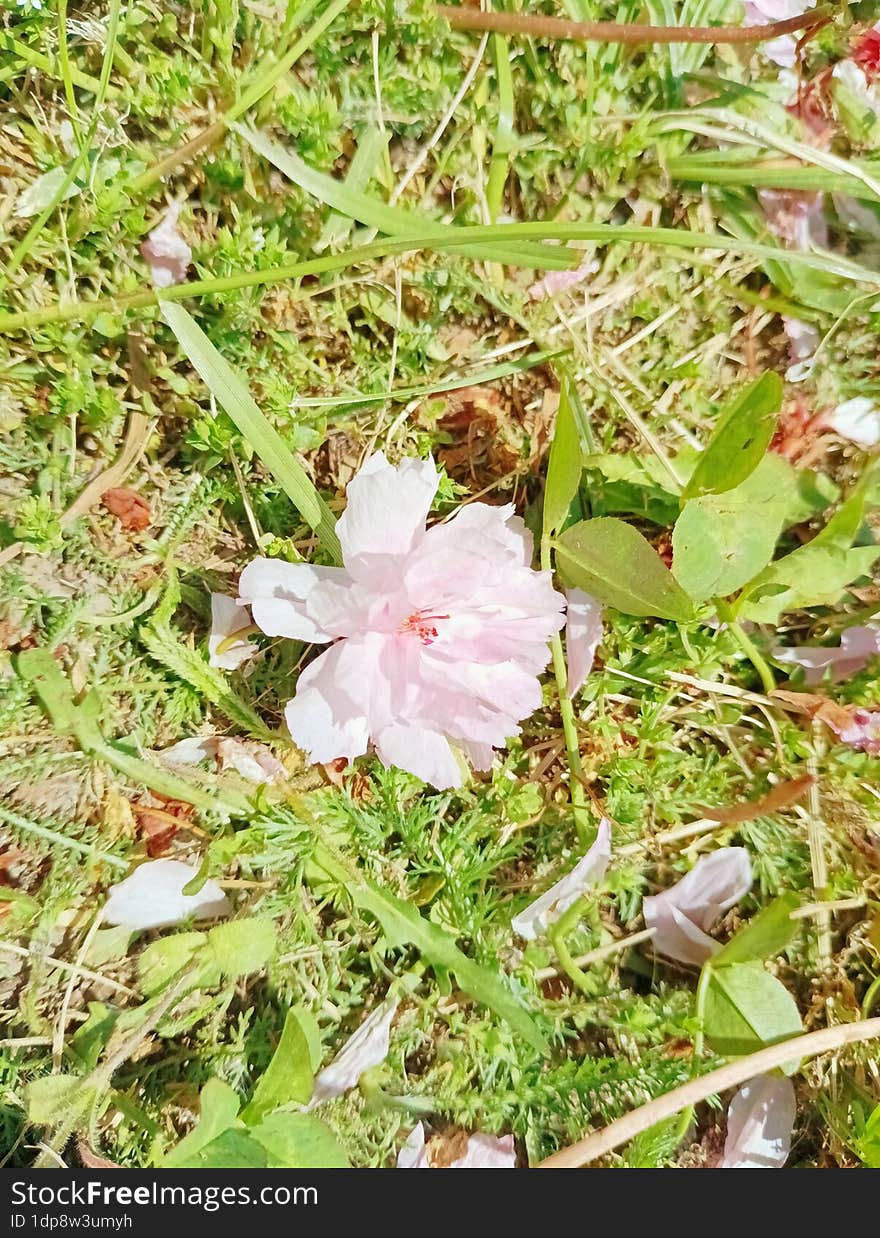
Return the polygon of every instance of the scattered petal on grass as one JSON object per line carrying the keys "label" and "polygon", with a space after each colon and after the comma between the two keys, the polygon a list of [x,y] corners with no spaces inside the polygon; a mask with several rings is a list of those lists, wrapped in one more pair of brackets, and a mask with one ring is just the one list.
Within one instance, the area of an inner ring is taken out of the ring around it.
{"label": "scattered petal on grass", "polygon": [[758,195],[770,231],[793,248],[802,251],[807,251],[815,247],[826,248],[828,244],[828,230],[824,215],[823,196],[820,192],[801,190],[780,190],[760,189]]}
{"label": "scattered petal on grass", "polygon": [[[445,1168],[476,1168],[481,1169],[516,1168],[516,1156],[513,1135],[497,1137],[480,1133],[468,1135],[465,1153],[448,1164]],[[426,1145],[424,1127],[418,1122],[398,1154],[397,1168],[441,1168],[433,1163],[429,1149]]]}
{"label": "scattered petal on grass", "polygon": [[562,596],[555,591],[549,573],[531,570],[531,541],[512,508],[470,503],[448,522],[425,530],[425,520],[439,480],[433,461],[409,460],[394,468],[380,452],[370,458],[348,487],[348,505],[337,526],[346,568],[322,568],[258,558],[242,572],[240,593],[264,633],[333,645],[302,672],[285,716],[293,740],[318,764],[363,755],[372,741],[382,764],[402,768],[440,789],[461,785],[465,775],[457,750],[481,770],[491,766],[492,751],[520,732],[519,722],[541,704],[540,674],[549,660],[548,641],[562,625]]}
{"label": "scattered petal on grass", "polygon": [[842,634],[839,645],[831,647],[774,647],[773,656],[778,661],[805,668],[804,681],[808,684],[818,684],[828,676],[832,682],[846,679],[863,669],[873,657],[880,655],[880,630],[870,626],[857,626],[845,630]]}
{"label": "scattered petal on grass", "polygon": [[790,345],[791,364],[786,372],[786,381],[794,383],[804,381],[811,376],[815,365],[815,355],[820,343],[820,335],[814,327],[797,319],[783,317],[783,326]]}
{"label": "scattered petal on grass", "polygon": [[783,1168],[789,1155],[792,1131],[796,1115],[795,1089],[789,1079],[764,1075],[751,1080],[738,1091],[731,1101],[728,1109],[726,1142],[719,1168]]}
{"label": "scattered petal on grass", "polygon": [[283,765],[266,746],[254,741],[216,736],[207,736],[186,739],[156,754],[166,763],[177,765],[194,765],[210,759],[218,762],[220,770],[233,769],[243,778],[258,785],[277,782],[286,778],[286,771]]}
{"label": "scattered petal on grass", "polygon": [[567,270],[551,272],[531,285],[528,290],[528,295],[531,300],[538,301],[552,297],[579,285],[599,270],[599,263],[591,258],[572,270]]}
{"label": "scattered petal on grass", "polygon": [[184,282],[192,257],[191,248],[179,231],[178,223],[181,207],[179,202],[169,207],[159,224],[152,230],[140,250],[142,256],[149,265],[154,286],[162,288]]}
{"label": "scattered petal on grass", "polygon": [[399,1151],[397,1159],[397,1169],[413,1169],[432,1168],[428,1156],[425,1139],[424,1125],[420,1121],[411,1132],[403,1146]]}
{"label": "scattered petal on grass", "polygon": [[832,71],[832,78],[853,95],[858,103],[864,107],[876,117],[880,117],[880,94],[863,67],[852,60],[848,59],[836,63]]}
{"label": "scattered petal on grass", "polygon": [[859,750],[875,755],[880,755],[880,711],[861,708],[854,708],[851,713],[851,717],[848,725],[839,729],[830,720],[825,719],[836,733],[841,742]]}
{"label": "scattered petal on grass", "polygon": [[247,638],[230,640],[236,633],[245,629],[248,625],[247,611],[237,604],[235,600],[222,594],[211,593],[212,627],[208,644],[210,665],[229,670],[236,669],[257,652],[257,647]]}
{"label": "scattered petal on grass", "polygon": [[571,871],[543,895],[512,920],[512,929],[525,940],[534,940],[544,934],[582,894],[596,885],[604,875],[611,860],[611,828],[609,819],[603,818],[600,822],[596,840],[587,852]]}
{"label": "scattered petal on grass", "polygon": [[592,668],[595,652],[603,636],[601,603],[581,590],[573,588],[567,591],[565,642],[566,646],[569,696],[573,697],[583,685]]}
{"label": "scattered petal on grass", "polygon": [[189,918],[206,919],[229,915],[232,907],[222,889],[213,881],[206,881],[196,895],[183,895],[183,888],[197,876],[198,868],[172,859],[159,859],[142,864],[124,881],[110,887],[109,896],[104,908],[103,919],[105,923],[140,931],[174,926]]}
{"label": "scattered petal on grass", "polygon": [[651,944],[655,952],[678,961],[699,966],[720,949],[720,945],[706,933],[723,913],[735,905],[751,888],[753,877],[748,853],[744,848],[732,847],[722,849],[700,859],[691,871],[674,886],[658,895],[644,898],[643,909],[646,926],[656,930]]}
{"label": "scattered petal on grass", "polygon": [[[801,15],[814,6],[816,0],[745,0],[745,26],[765,25]],[[765,58],[782,67],[792,67],[797,61],[797,43],[795,38],[789,35],[784,36],[762,43],[759,48],[760,54]]]}
{"label": "scattered petal on grass", "polygon": [[388,999],[372,1011],[349,1039],[331,1063],[317,1074],[311,1105],[337,1096],[356,1086],[363,1072],[384,1062],[389,1050],[390,1028],[399,1004],[396,999]]}
{"label": "scattered petal on grass", "polygon": [[865,397],[856,397],[840,404],[830,413],[824,414],[821,420],[824,427],[832,430],[840,437],[866,448],[875,447],[880,441],[880,410],[872,399]]}

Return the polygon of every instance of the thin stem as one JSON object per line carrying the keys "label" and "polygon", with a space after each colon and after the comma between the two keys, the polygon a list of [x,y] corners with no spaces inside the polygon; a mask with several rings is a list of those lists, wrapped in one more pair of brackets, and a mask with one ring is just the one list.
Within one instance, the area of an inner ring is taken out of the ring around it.
{"label": "thin stem", "polygon": [[801,1061],[854,1044],[880,1038],[880,1017],[823,1029],[806,1035],[800,1035],[737,1059],[668,1092],[541,1162],[537,1168],[578,1168],[605,1155],[655,1125],[716,1093],[737,1087],[760,1074],[766,1073],[792,1061]]}
{"label": "thin stem", "polygon": [[[569,771],[570,794],[575,824],[580,842],[585,845],[590,825],[590,819],[582,777],[582,767],[574,708],[569,693],[566,661],[561,638],[558,631],[551,640],[552,663],[557,686],[560,714],[565,741]],[[552,573],[553,567],[550,536],[543,536],[541,543],[541,569]]]}
{"label": "thin stem", "polygon": [[592,900],[587,897],[581,897],[565,911],[558,921],[549,928],[547,936],[559,960],[562,971],[581,991],[589,995],[589,984],[587,975],[578,965],[570,953],[565,938],[576,926],[582,916],[590,907]]}
{"label": "thin stem", "polygon": [[[880,274],[849,260],[805,251],[782,251],[777,247],[726,235],[701,233],[673,228],[633,227],[625,225],[562,223],[550,220],[546,222],[490,226],[461,226],[459,236],[445,235],[440,242],[435,231],[422,236],[399,237],[339,253],[267,269],[243,271],[231,276],[173,285],[160,291],[162,301],[173,301],[289,281],[314,274],[337,271],[374,258],[422,250],[454,251],[477,244],[491,248],[495,244],[505,245],[511,240],[536,239],[544,241],[591,240],[605,245],[614,242],[678,247],[688,250],[703,249],[745,254],[761,260],[777,261],[783,252],[787,262],[845,277],[863,284],[880,284]],[[28,329],[43,324],[76,320],[87,321],[101,313],[158,306],[160,298],[153,289],[144,289],[139,292],[0,315],[0,332]],[[573,265],[581,255],[572,254]]]}
{"label": "thin stem", "polygon": [[733,609],[729,604],[720,599],[716,599],[716,607],[719,617],[723,620],[742,651],[751,662],[760,677],[764,690],[768,695],[776,690],[776,682],[772,670],[755,645],[736,619]]}
{"label": "thin stem", "polygon": [[623,24],[607,22],[586,22],[527,14],[496,11],[485,12],[470,8],[437,5],[434,10],[455,29],[497,32],[547,38],[636,45],[655,44],[755,44],[806,29],[817,28],[831,19],[832,11],[829,6],[813,9],[803,15],[764,25],[703,27],[687,26],[658,26],[647,24]]}
{"label": "thin stem", "polygon": [[71,122],[78,147],[82,147],[82,136],[80,131],[78,106],[75,94],[68,49],[67,32],[67,0],[58,0],[57,24],[58,30],[58,61]]}
{"label": "thin stem", "polygon": [[[814,778],[809,790],[807,831],[814,891],[818,900],[824,901],[828,894],[828,869],[825,851],[825,829],[822,814],[819,780],[819,762],[814,749],[807,760],[807,770]],[[832,952],[831,912],[826,907],[817,918],[817,944],[820,966],[825,969],[831,964]],[[821,744],[823,740],[820,724],[813,722],[814,741]]]}
{"label": "thin stem", "polygon": [[[702,968],[695,997],[695,1018],[697,1026],[694,1038],[692,1061],[692,1076],[699,1074],[699,1065],[704,1052],[705,1038],[705,1007],[712,976],[711,962],[707,961]],[[684,1139],[694,1117],[694,1105],[689,1105],[682,1111],[677,1132],[679,1142]]]}

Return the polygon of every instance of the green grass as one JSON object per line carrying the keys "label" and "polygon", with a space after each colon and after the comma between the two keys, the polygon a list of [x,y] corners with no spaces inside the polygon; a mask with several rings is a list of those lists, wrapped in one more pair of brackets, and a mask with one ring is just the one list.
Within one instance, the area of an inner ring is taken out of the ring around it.
{"label": "green grass", "polygon": [[[143,947],[92,927],[108,885],[146,852],[124,803],[143,798],[153,751],[206,729],[269,741],[291,770],[290,788],[257,796],[227,775],[198,784],[209,798],[173,849],[234,886],[237,913],[271,918],[279,936],[274,958],[254,975],[193,989],[120,1068],[83,1132],[98,1151],[127,1166],[148,1167],[193,1126],[202,1084],[220,1077],[247,1099],[270,1061],[290,1006],[304,1006],[318,1022],[325,1062],[394,982],[405,991],[385,1065],[321,1112],[355,1165],[389,1165],[414,1122],[514,1134],[531,1163],[689,1077],[696,976],[633,948],[589,966],[586,988],[569,983],[547,941],[520,948],[509,920],[580,855],[555,684],[492,772],[441,795],[367,757],[333,787],[284,741],[282,717],[304,650],[267,639],[247,674],[212,672],[205,662],[211,589],[232,593],[238,572],[257,553],[330,562],[344,487],[370,446],[396,457],[433,452],[445,470],[435,515],[474,495],[515,503],[536,532],[557,393],[564,374],[577,392],[585,450],[658,462],[706,443],[731,390],[760,371],[788,366],[780,309],[832,334],[811,380],[786,389],[785,404],[820,411],[857,394],[880,400],[876,355],[880,260],[870,228],[848,229],[829,203],[829,253],[786,253],[767,232],[753,186],[851,191],[874,209],[872,135],[838,124],[833,165],[790,156],[802,139],[771,65],[709,46],[642,49],[492,39],[456,109],[447,114],[480,44],[435,20],[428,4],[270,4],[276,19],[236,0],[201,0],[188,7],[141,0],[67,15],[66,41],[49,6],[2,10],[5,206],[0,215],[0,572],[0,861],[0,1069],[0,1160],[29,1166],[46,1131],[28,1124],[28,1086],[54,1069],[86,1075],[145,1014],[136,962]],[[673,882],[712,844],[748,846],[757,874],[742,919],[788,889],[814,901],[809,815],[796,808],[680,841],[663,839],[713,807],[761,797],[775,781],[817,772],[829,898],[864,902],[832,914],[830,957],[812,916],[774,966],[810,1028],[854,1018],[879,969],[875,762],[757,698],[761,680],[729,631],[608,613],[600,660],[575,705],[587,798],[613,818],[615,858],[599,908],[568,939],[575,957],[641,929],[641,897]],[[445,932],[528,1008],[551,1049],[539,1051],[408,944],[398,944],[318,860],[323,845]],[[830,1100],[821,1062],[800,1073],[793,1165],[849,1166],[876,1093],[868,1047],[841,1054]],[[249,390],[262,421],[226,381],[206,387],[181,346],[194,338],[181,309],[161,311],[138,247],[172,200],[193,250],[192,285],[171,293]],[[90,480],[119,456],[128,422],[141,416],[140,454],[124,480],[151,503],[150,529],[129,533],[98,503],[73,521],[62,517]],[[583,514],[624,515],[659,545],[674,517],[664,485],[631,486],[590,467],[579,489]],[[50,717],[16,659],[34,645],[52,653],[80,705],[90,696],[103,749]],[[818,639],[841,617],[878,604],[875,582],[862,579],[857,594],[784,616],[793,644]],[[704,1106],[691,1141],[641,1140],[612,1164],[701,1163],[717,1120]],[[596,258],[598,272],[557,299],[531,300],[541,249],[550,268]],[[865,465],[857,451],[832,441],[812,464],[846,492]],[[737,21],[736,3],[659,4],[651,20]],[[849,29],[841,20],[808,48],[809,76],[845,53]],[[68,175],[32,217],[15,215],[16,196],[56,167]],[[879,702],[878,663],[835,691],[838,701]],[[596,2],[572,7],[585,18],[636,19],[645,6]],[[464,405],[459,386],[486,386],[486,407]],[[821,527],[818,510],[797,527],[805,537]],[[749,145],[727,146],[739,124]],[[863,3],[852,19],[877,20]]]}

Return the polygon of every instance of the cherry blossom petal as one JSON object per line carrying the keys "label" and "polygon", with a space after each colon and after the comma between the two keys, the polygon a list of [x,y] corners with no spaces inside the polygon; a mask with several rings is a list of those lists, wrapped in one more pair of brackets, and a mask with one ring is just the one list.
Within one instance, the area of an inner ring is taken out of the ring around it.
{"label": "cherry blossom petal", "polygon": [[[765,25],[801,15],[814,6],[816,0],[745,0],[745,26]],[[791,68],[796,62],[797,43],[794,37],[784,35],[760,44],[758,50],[763,57],[784,68]]]}
{"label": "cherry blossom petal", "polygon": [[396,766],[414,774],[422,780],[440,790],[460,787],[464,780],[463,771],[444,735],[437,731],[413,724],[398,724],[384,728],[375,738],[377,753],[385,766]]}
{"label": "cherry blossom petal", "polygon": [[793,1085],[789,1079],[764,1075],[752,1079],[739,1090],[730,1102],[727,1119],[727,1134],[723,1156],[718,1168],[783,1168],[790,1152],[791,1137],[796,1115],[796,1099]]}
{"label": "cherry blossom petal", "polygon": [[753,879],[748,851],[741,847],[723,848],[700,859],[691,871],[675,885],[658,895],[646,897],[642,903],[646,927],[656,929],[651,945],[656,953],[699,967],[721,947],[706,932],[723,913],[735,905],[750,890]]}
{"label": "cherry blossom petal", "polygon": [[367,752],[370,736],[370,729],[365,710],[351,695],[353,685],[345,664],[350,653],[346,646],[355,642],[343,642],[333,646],[307,667],[300,676],[295,697],[286,707],[285,718],[292,740],[316,763],[324,764],[342,757],[351,760]]}
{"label": "cherry blossom petal", "polygon": [[565,641],[568,667],[568,690],[570,699],[580,690],[591,670],[596,650],[603,637],[601,602],[579,589],[569,589],[567,594]]}
{"label": "cherry blossom petal", "polygon": [[393,569],[393,561],[409,554],[425,535],[425,521],[438,486],[438,474],[433,460],[406,459],[397,467],[391,466],[381,450],[369,459],[347,487],[347,506],[336,527],[346,566],[354,578],[370,583],[378,570],[383,576]]}
{"label": "cherry blossom petal", "polygon": [[599,262],[593,259],[589,259],[573,269],[551,272],[531,285],[528,289],[528,295],[531,300],[538,301],[552,297],[579,285],[599,270]]}
{"label": "cherry blossom petal", "polygon": [[184,766],[195,765],[214,757],[216,753],[217,737],[213,736],[187,738],[157,752],[157,756],[167,763]]}
{"label": "cherry blossom petal", "polygon": [[834,431],[840,437],[866,448],[875,447],[880,441],[880,410],[872,399],[865,397],[856,397],[840,404],[831,413],[822,415],[822,425]]}
{"label": "cherry blossom petal", "polygon": [[389,998],[371,1012],[347,1041],[331,1063],[316,1076],[311,1105],[337,1097],[356,1086],[362,1074],[369,1069],[382,1063],[388,1055],[391,1025],[399,1005],[398,1000]]}
{"label": "cherry blossom petal", "polygon": [[235,670],[258,652],[256,645],[247,638],[237,639],[220,652],[220,647],[236,633],[249,626],[249,617],[247,611],[237,605],[234,599],[219,593],[211,593],[212,627],[208,642],[209,662],[211,666],[229,670]]}
{"label": "cherry blossom petal", "polygon": [[845,630],[842,634],[839,645],[832,647],[774,647],[773,654],[775,660],[805,668],[804,682],[809,685],[818,684],[828,675],[832,682],[846,679],[863,669],[873,657],[880,655],[880,630],[870,626],[857,626]]}
{"label": "cherry blossom petal", "polygon": [[123,926],[135,932],[174,926],[189,918],[206,919],[229,915],[232,909],[229,900],[215,881],[206,881],[197,894],[183,895],[183,888],[197,876],[199,870],[193,866],[170,859],[159,859],[142,864],[125,880],[110,887],[109,896],[103,910],[103,922],[115,926]]}
{"label": "cherry blossom petal", "polygon": [[815,247],[828,248],[828,229],[824,214],[824,198],[822,193],[804,190],[783,190],[759,189],[758,198],[764,212],[769,230],[796,250],[807,251]]}
{"label": "cherry blossom petal", "polygon": [[833,718],[826,717],[826,722],[837,735],[841,742],[859,750],[875,755],[880,755],[880,711],[858,708],[852,710],[850,725],[839,727]]}
{"label": "cherry blossom petal", "polygon": [[837,62],[832,71],[832,78],[854,96],[856,101],[876,117],[880,118],[880,94],[873,86],[863,68],[850,59]]}
{"label": "cherry blossom petal", "polygon": [[239,584],[239,602],[250,606],[254,621],[268,636],[280,636],[311,643],[326,643],[333,635],[315,623],[308,610],[308,601],[313,590],[325,582],[345,583],[349,578],[342,569],[316,566],[305,563],[289,563],[279,559],[256,558],[242,571]]}
{"label": "cherry blossom petal", "polygon": [[449,1168],[472,1168],[489,1169],[516,1168],[516,1155],[513,1135],[497,1137],[479,1133],[469,1135],[466,1151],[462,1156],[450,1164]]}
{"label": "cherry blossom petal", "polygon": [[797,319],[783,317],[783,328],[790,344],[791,364],[786,372],[786,381],[793,383],[805,381],[811,376],[815,365],[815,355],[822,339],[814,327]]}
{"label": "cherry blossom petal", "polygon": [[595,842],[570,872],[543,895],[512,920],[512,929],[525,940],[534,940],[543,935],[581,895],[596,885],[604,875],[611,860],[611,827],[608,818],[601,818]]}
{"label": "cherry blossom petal", "polygon": [[174,203],[166,212],[159,224],[152,230],[140,249],[141,255],[149,265],[153,284],[161,288],[184,282],[192,258],[192,250],[179,231],[178,223],[181,207],[181,203]]}
{"label": "cherry blossom petal", "polygon": [[257,785],[271,784],[285,779],[287,775],[283,765],[266,746],[252,741],[244,741],[234,738],[220,738],[217,742],[217,753],[221,769],[233,769],[244,779]]}
{"label": "cherry blossom petal", "polygon": [[425,1169],[432,1168],[426,1148],[424,1125],[420,1121],[410,1133],[406,1141],[399,1151],[396,1164],[398,1169]]}

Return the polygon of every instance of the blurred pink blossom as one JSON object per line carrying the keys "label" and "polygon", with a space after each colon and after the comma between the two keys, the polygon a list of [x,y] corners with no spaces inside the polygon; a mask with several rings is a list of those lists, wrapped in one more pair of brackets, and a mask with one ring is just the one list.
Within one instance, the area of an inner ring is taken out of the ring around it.
{"label": "blurred pink blossom", "polygon": [[848,725],[839,726],[834,718],[825,718],[826,722],[837,735],[840,741],[858,750],[864,751],[872,755],[880,755],[880,711],[854,707],[851,711]]}
{"label": "blurred pink blossom", "polygon": [[450,520],[426,530],[425,523],[439,480],[433,460],[408,459],[393,468],[381,451],[370,458],[347,487],[348,506],[337,524],[345,568],[319,567],[258,558],[241,573],[239,605],[251,605],[254,622],[269,635],[332,645],[303,671],[285,715],[292,738],[317,764],[364,754],[372,741],[382,763],[407,770],[438,789],[460,786],[465,774],[457,749],[479,769],[490,768],[494,750],[520,731],[519,722],[542,703],[539,675],[549,660],[548,643],[562,625],[563,597],[553,589],[550,573],[531,570],[531,539],[511,506],[494,507],[476,502],[464,507]]}
{"label": "blurred pink blossom", "polygon": [[180,232],[178,226],[181,204],[175,202],[168,209],[160,222],[150,233],[146,241],[141,245],[140,252],[149,265],[153,282],[156,287],[164,288],[183,282],[192,259],[192,250]]}
{"label": "blurred pink blossom", "polygon": [[720,916],[736,904],[751,888],[753,878],[748,852],[743,848],[732,847],[721,849],[700,859],[689,873],[675,885],[658,895],[646,897],[643,902],[643,912],[646,926],[656,930],[651,944],[655,952],[684,963],[700,966],[722,947],[707,932]]}
{"label": "blurred pink blossom", "polygon": [[[463,1155],[450,1163],[447,1168],[516,1168],[516,1156],[513,1135],[497,1137],[479,1133],[468,1135],[467,1145]],[[397,1162],[397,1168],[439,1168],[432,1161],[425,1139],[425,1132],[422,1123],[418,1123],[399,1152]]]}
{"label": "blurred pink blossom", "polygon": [[807,251],[815,247],[828,248],[828,229],[824,214],[824,195],[819,191],[759,189],[758,195],[770,232],[797,250]]}
{"label": "blurred pink blossom", "polygon": [[739,1090],[730,1102],[727,1119],[727,1134],[723,1156],[717,1168],[783,1168],[789,1155],[792,1130],[796,1115],[796,1102],[793,1084],[786,1078],[763,1075],[751,1080]]}
{"label": "blurred pink blossom", "polygon": [[847,678],[861,670],[870,659],[880,654],[880,630],[869,626],[857,626],[845,630],[842,634],[839,645],[832,647],[775,647],[772,654],[777,661],[805,667],[804,683],[809,684],[820,684],[830,670],[830,679],[835,682]]}
{"label": "blurred pink blossom", "polygon": [[[745,0],[745,26],[765,25],[801,15],[814,6],[815,0]],[[792,67],[796,61],[796,36],[784,35],[776,39],[760,44],[757,48],[761,55],[782,67]]]}

